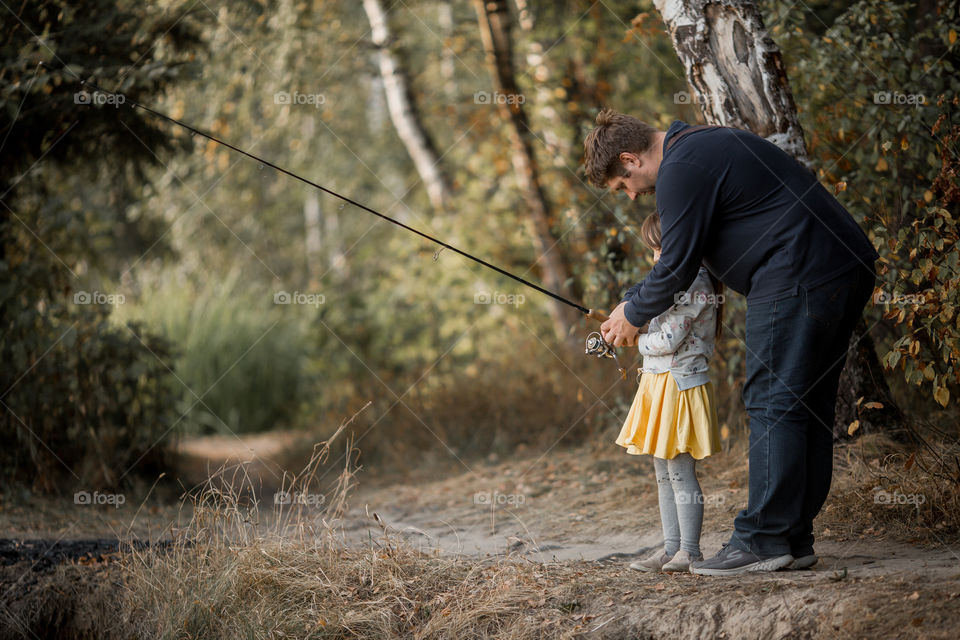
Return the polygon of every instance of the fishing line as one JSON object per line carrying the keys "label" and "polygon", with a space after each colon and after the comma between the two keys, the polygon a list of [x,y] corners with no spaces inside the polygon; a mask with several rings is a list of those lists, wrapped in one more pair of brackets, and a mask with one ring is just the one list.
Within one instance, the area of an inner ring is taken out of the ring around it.
{"label": "fishing line", "polygon": [[133,108],[137,108],[232,150],[350,204],[454,252],[569,306],[574,308],[590,317],[598,319],[602,317],[591,310],[564,297],[445,242],[435,237],[403,223],[353,199],[304,177],[180,120],[128,98],[123,94],[106,90],[82,79],[71,71],[64,69],[80,81],[82,86],[91,88],[95,91],[113,96],[119,96],[123,98],[122,104],[128,104]]}

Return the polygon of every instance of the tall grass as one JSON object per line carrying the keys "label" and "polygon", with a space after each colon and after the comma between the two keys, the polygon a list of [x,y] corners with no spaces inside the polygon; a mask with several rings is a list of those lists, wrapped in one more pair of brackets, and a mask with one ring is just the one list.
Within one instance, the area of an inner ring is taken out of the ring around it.
{"label": "tall grass", "polygon": [[[309,499],[263,508],[242,466],[222,468],[196,497],[192,519],[169,552],[129,553],[124,560],[129,618],[137,623],[136,637],[225,639],[270,637],[321,638],[526,638],[545,637],[548,631],[524,613],[530,599],[539,596],[535,573],[529,566],[509,562],[480,564],[414,549],[383,526],[383,536],[364,544],[348,544],[338,526],[356,470],[352,462],[356,452],[348,443],[349,456],[340,476],[328,487],[321,507]],[[332,443],[349,424],[347,420],[329,440],[317,446],[314,456],[301,472],[286,479],[283,489],[290,496],[316,496],[321,490],[317,472],[329,457]]]}
{"label": "tall grass", "polygon": [[294,422],[307,399],[308,383],[303,373],[305,337],[300,308],[288,305],[275,305],[272,292],[259,288],[241,287],[235,274],[220,281],[213,280],[200,287],[181,283],[167,277],[157,286],[146,288],[128,313],[143,320],[165,335],[177,347],[178,356],[172,366],[177,380],[179,426],[182,433],[251,432],[286,426]]}

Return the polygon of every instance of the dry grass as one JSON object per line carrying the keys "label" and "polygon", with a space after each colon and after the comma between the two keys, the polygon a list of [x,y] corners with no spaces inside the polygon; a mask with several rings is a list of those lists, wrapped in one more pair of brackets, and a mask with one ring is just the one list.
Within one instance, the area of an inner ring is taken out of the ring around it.
{"label": "dry grass", "polygon": [[[928,570],[876,576],[844,556],[833,558],[852,568],[850,577],[835,570],[760,575],[720,581],[691,575],[638,575],[621,562],[607,564],[573,561],[534,563],[519,557],[491,559],[453,556],[413,547],[387,526],[363,544],[339,526],[357,472],[355,448],[344,442],[347,462],[338,476],[321,488],[320,470],[326,471],[335,445],[350,432],[348,420],[332,438],[319,446],[301,472],[284,478],[282,490],[299,496],[324,495],[322,505],[259,503],[246,465],[222,468],[193,499],[193,513],[170,551],[126,553],[121,564],[96,569],[64,564],[48,581],[13,598],[8,631],[29,629],[39,637],[142,638],[438,638],[707,637],[755,635],[779,638],[850,637],[953,637],[957,614],[951,598],[960,597],[960,585],[947,566],[933,587]],[[870,436],[838,449],[834,492],[822,517],[833,536],[879,532],[886,538],[957,538],[956,480],[948,474],[956,459],[956,446],[944,443],[910,453],[883,437]],[[511,458],[478,472],[509,491],[546,492],[527,506],[538,529],[568,540],[575,534],[593,538],[600,530],[650,528],[657,514],[648,469],[607,446],[558,452],[540,465]],[[745,498],[745,442],[730,442],[726,454],[704,464],[705,491],[727,499],[708,511],[708,526],[727,525]],[[392,488],[394,502],[407,495],[434,505],[475,490],[476,475],[464,474],[423,485]],[[925,501],[918,507],[874,502],[875,487],[906,494],[923,493]],[[21,591],[26,585],[20,569],[7,581]],[[450,518],[450,505],[435,516]],[[925,560],[924,550],[914,549],[916,559]],[[911,550],[891,545],[898,555]]]}
{"label": "dry grass", "polygon": [[916,448],[908,449],[880,433],[861,437],[853,443],[839,447],[835,456],[834,489],[820,520],[836,533],[887,535],[914,542],[946,542],[960,539],[960,443],[952,439],[933,441],[920,440]]}
{"label": "dry grass", "polygon": [[[386,526],[382,537],[364,547],[348,546],[335,524],[343,512],[356,470],[356,451],[348,444],[347,465],[326,493],[318,494],[317,472],[328,459],[333,441],[350,424],[347,420],[331,439],[319,446],[302,472],[285,479],[283,490],[307,503],[282,505],[272,514],[261,508],[242,466],[222,468],[195,498],[192,521],[179,536],[172,551],[165,553],[131,553],[124,561],[130,619],[137,621],[139,637],[240,638],[248,637],[343,638],[369,638],[405,636],[420,638],[545,638],[543,622],[529,613],[531,600],[542,602],[547,583],[534,566],[507,562],[482,563],[424,553],[391,536]],[[317,495],[323,495],[322,506],[314,506]]]}

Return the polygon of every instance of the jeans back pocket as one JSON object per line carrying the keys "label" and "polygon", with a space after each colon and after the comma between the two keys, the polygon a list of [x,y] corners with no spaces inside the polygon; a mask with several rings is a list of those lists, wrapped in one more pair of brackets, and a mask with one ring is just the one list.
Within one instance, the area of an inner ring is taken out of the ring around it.
{"label": "jeans back pocket", "polygon": [[800,287],[803,292],[807,317],[824,324],[832,324],[838,322],[844,317],[849,296],[856,281],[856,273],[852,270],[848,270],[831,279],[812,288]]}

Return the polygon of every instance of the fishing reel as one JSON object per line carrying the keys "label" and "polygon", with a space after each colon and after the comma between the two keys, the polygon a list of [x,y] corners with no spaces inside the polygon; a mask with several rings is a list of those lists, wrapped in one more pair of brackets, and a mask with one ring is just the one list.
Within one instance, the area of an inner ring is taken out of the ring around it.
{"label": "fishing reel", "polygon": [[613,346],[605,341],[599,332],[593,332],[587,336],[585,346],[585,355],[594,355],[599,358],[613,358],[621,375],[622,380],[626,378],[626,370],[620,363]]}

